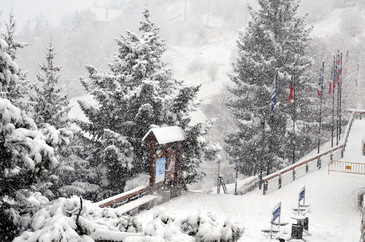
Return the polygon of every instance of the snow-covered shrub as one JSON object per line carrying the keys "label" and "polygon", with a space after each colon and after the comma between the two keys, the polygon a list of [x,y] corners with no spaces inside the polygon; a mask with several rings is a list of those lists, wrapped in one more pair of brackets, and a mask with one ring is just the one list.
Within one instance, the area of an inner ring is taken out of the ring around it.
{"label": "snow-covered shrub", "polygon": [[116,238],[123,238],[130,235],[129,233],[136,233],[141,231],[141,224],[135,219],[122,215],[112,208],[99,208],[99,206],[87,200],[83,200],[76,196],[69,199],[60,198],[49,203],[32,216],[30,228],[18,237],[14,239],[14,242],[27,241],[94,241],[95,238],[102,238],[111,234]]}
{"label": "snow-covered shrub", "polygon": [[166,241],[228,241],[237,241],[242,235],[244,231],[243,226],[236,222],[226,221],[223,223],[217,220],[215,216],[209,212],[204,213],[198,212],[192,214],[185,217],[178,217],[165,213],[155,216],[154,220],[147,225],[144,231],[145,235],[160,238]]}
{"label": "snow-covered shrub", "polygon": [[[30,216],[38,208],[31,202],[38,199],[45,200],[38,195],[31,194],[31,189],[36,191],[38,190],[36,184],[44,177],[48,176],[50,172],[58,163],[57,154],[63,148],[68,145],[73,134],[65,130],[57,130],[51,126],[46,126],[41,130],[39,130],[32,119],[28,117],[25,113],[16,107],[8,100],[0,98],[0,184],[0,240],[9,240],[20,231],[25,228],[19,225],[19,219],[29,213]],[[43,187],[47,188],[47,184]]]}
{"label": "snow-covered shrub", "polygon": [[5,196],[1,198],[0,205],[1,205],[0,216],[2,226],[2,233],[0,237],[3,240],[8,240],[15,236],[19,231],[23,231],[30,227],[31,221],[31,216],[36,212],[42,207],[49,202],[47,198],[43,196],[38,192],[31,192],[27,190],[18,190],[13,197]]}

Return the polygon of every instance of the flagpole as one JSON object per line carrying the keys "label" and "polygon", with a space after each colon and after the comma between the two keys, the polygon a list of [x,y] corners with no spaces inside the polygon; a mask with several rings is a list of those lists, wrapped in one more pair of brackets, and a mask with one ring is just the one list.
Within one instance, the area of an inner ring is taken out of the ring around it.
{"label": "flagpole", "polygon": [[339,79],[339,92],[340,90],[339,99],[339,139],[340,141],[341,131],[343,129],[341,129],[342,109],[342,80],[343,82],[342,73],[343,75],[342,70],[343,65],[342,67],[342,65],[343,55],[341,51],[341,63],[340,67],[341,72],[338,74],[340,74]]}
{"label": "flagpole", "polygon": [[323,80],[324,66],[324,62],[322,62],[322,69],[320,71],[320,102],[320,107],[319,124],[319,128],[318,145],[318,153],[320,153],[320,148],[321,134],[321,130],[322,114],[322,110],[323,88]]}
{"label": "flagpole", "polygon": [[296,111],[296,106],[295,89],[295,69],[296,65],[294,62],[293,79],[292,83],[293,87],[293,153],[292,155],[293,159],[292,163],[294,164],[295,162],[295,157],[296,139],[295,129]]}
{"label": "flagpole", "polygon": [[[336,145],[338,145],[339,141],[339,112],[340,90],[340,86],[338,84],[338,80],[337,83],[338,87],[337,92],[337,98],[336,115]],[[339,69],[338,65],[339,59],[339,49],[338,52],[336,56],[336,61],[337,77],[336,75],[337,81],[339,78]]]}
{"label": "flagpole", "polygon": [[264,152],[265,144],[264,146],[265,134],[265,113],[263,113],[262,122],[262,142],[261,159],[260,167],[259,184],[259,189],[263,188],[262,187],[263,168],[264,158]]}
{"label": "flagpole", "polygon": [[333,146],[333,142],[334,144],[333,138],[334,140],[334,103],[335,105],[334,97],[335,87],[334,85],[335,81],[334,83],[335,76],[334,78],[335,64],[335,57],[334,55],[333,66],[333,73],[331,73],[332,75],[332,119],[331,136],[331,149]]}
{"label": "flagpole", "polygon": [[[271,124],[274,125],[274,107],[276,99],[276,83],[278,75],[278,68],[276,71],[275,78],[273,82],[273,89],[271,99]],[[270,172],[270,171],[272,164],[271,160],[269,160],[267,162],[267,176]],[[271,143],[270,141],[269,149],[271,150]],[[271,159],[271,157],[269,158]],[[264,129],[264,126],[263,127]],[[264,133],[264,130],[263,131]]]}

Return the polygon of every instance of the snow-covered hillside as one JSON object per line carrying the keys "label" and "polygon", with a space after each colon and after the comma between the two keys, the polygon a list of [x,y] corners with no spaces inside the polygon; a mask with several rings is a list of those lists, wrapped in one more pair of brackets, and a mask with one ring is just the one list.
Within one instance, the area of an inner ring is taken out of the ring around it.
{"label": "snow-covered hillside", "polygon": [[[360,200],[365,191],[365,181],[363,175],[354,175],[338,173],[328,173],[327,164],[319,170],[309,174],[281,188],[266,195],[262,195],[262,191],[258,189],[241,196],[218,194],[206,194],[190,192],[143,213],[136,217],[144,222],[144,227],[153,220],[153,214],[160,213],[177,217],[182,217],[199,212],[215,214],[218,221],[234,221],[244,226],[244,233],[239,241],[269,241],[260,230],[270,228],[271,212],[280,201],[282,206],[281,222],[288,222],[287,233],[281,236],[286,239],[290,238],[291,226],[293,213],[292,209],[297,208],[300,189],[305,186],[306,192],[305,203],[310,205],[309,220],[309,232],[312,236],[304,235],[305,241],[324,242],[360,241],[361,233],[360,229],[361,219]],[[365,120],[355,120],[350,135],[346,152],[341,160],[357,162],[364,160],[361,150],[361,140],[365,124]],[[166,236],[176,236],[174,241],[179,241],[178,233],[166,231]]]}

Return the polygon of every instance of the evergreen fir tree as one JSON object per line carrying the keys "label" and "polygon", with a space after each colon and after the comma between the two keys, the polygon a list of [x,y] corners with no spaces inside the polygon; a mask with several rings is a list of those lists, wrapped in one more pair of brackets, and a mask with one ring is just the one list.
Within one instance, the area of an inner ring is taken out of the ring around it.
{"label": "evergreen fir tree", "polygon": [[[233,98],[227,101],[227,106],[231,109],[239,128],[238,132],[226,135],[226,150],[230,156],[231,160],[239,160],[241,173],[249,175],[256,174],[261,160],[262,120],[265,115],[266,123],[265,156],[267,173],[280,168],[292,162],[293,152],[295,144],[295,154],[297,158],[314,148],[316,138],[314,127],[316,126],[314,116],[317,108],[314,83],[310,81],[311,75],[310,69],[312,60],[308,55],[310,41],[309,37],[310,29],[305,28],[304,17],[297,17],[298,3],[293,0],[275,0],[271,1],[259,0],[260,7],[258,11],[250,10],[252,20],[249,24],[246,33],[240,33],[237,43],[239,50],[239,56],[234,66],[234,72],[229,76],[236,85],[228,90],[233,94]],[[274,80],[276,75],[276,100],[273,117],[270,118],[271,108],[270,103]],[[290,81],[294,73],[295,100],[293,105],[288,101]],[[293,120],[297,124],[293,133]]]}
{"label": "evergreen fir tree", "polygon": [[59,164],[54,171],[54,177],[52,185],[50,188],[51,193],[50,197],[58,198],[59,197],[70,197],[76,195],[92,201],[96,201],[100,192],[100,186],[96,185],[101,178],[101,173],[97,171],[96,166],[91,165],[88,158],[88,154],[93,147],[87,146],[83,143],[80,131],[73,131],[73,138],[69,146],[62,153],[59,159]]}
{"label": "evergreen fir tree", "polygon": [[14,34],[16,27],[16,22],[13,14],[12,11],[11,11],[9,15],[9,22],[4,24],[6,25],[6,31],[6,32],[7,33],[3,34],[4,39],[8,45],[7,52],[14,61],[16,58],[16,53],[18,49],[22,49],[28,45],[29,44],[22,43],[18,41],[14,40]]}
{"label": "evergreen fir tree", "polygon": [[[3,97],[8,99],[15,105],[28,113],[30,106],[29,101],[27,97],[29,85],[26,81],[26,76],[23,72],[19,66],[16,73],[17,77],[18,77],[16,81],[9,82],[9,86],[6,91],[6,95],[3,95]],[[12,10],[9,15],[9,22],[5,23],[6,27],[6,32],[3,36],[7,46],[5,50],[6,52],[11,58],[14,62],[16,59],[16,53],[18,49],[22,49],[28,45],[14,40],[14,34],[16,26],[16,22]]]}
{"label": "evergreen fir tree", "polygon": [[[183,128],[187,134],[187,141],[183,143],[181,166],[183,170],[189,168],[190,182],[197,178],[197,168],[202,159],[203,153],[201,148],[206,143],[200,139],[204,131],[202,124],[192,127],[188,126],[190,119],[189,115],[196,107],[198,103],[196,96],[199,87],[191,86],[183,86],[182,82],[173,79],[171,71],[161,59],[161,57],[165,50],[165,44],[159,35],[159,28],[149,20],[149,13],[146,9],[140,29],[141,35],[128,31],[126,36],[122,36],[117,42],[120,51],[115,55],[114,62],[110,65],[111,73],[96,70],[93,66],[88,66],[89,79],[83,79],[82,82],[86,89],[98,103],[98,108],[81,101],[80,106],[90,122],[79,122],[81,128],[93,137],[93,142],[99,143],[101,151],[96,153],[92,159],[97,160],[101,157],[109,176],[107,184],[114,180],[119,183],[119,188],[122,189],[130,172],[134,174],[149,171],[148,148],[142,145],[142,139],[150,128],[158,126],[168,126],[177,125]],[[116,166],[126,169],[122,174],[111,174],[110,169]],[[109,164],[117,159],[120,164]],[[117,137],[121,142],[114,143]],[[116,175],[120,177],[114,179]]]}
{"label": "evergreen fir tree", "polygon": [[7,52],[8,48],[7,44],[4,40],[0,39],[0,94],[2,98],[7,98],[11,95],[8,94],[14,90],[15,90],[16,93],[20,95],[17,91],[17,90],[19,78],[17,74],[19,72],[19,68],[18,66],[12,59]]}
{"label": "evergreen fir tree", "polygon": [[41,71],[37,74],[37,78],[41,85],[35,85],[34,88],[36,92],[36,95],[32,96],[31,99],[34,103],[34,116],[35,122],[39,125],[43,125],[46,123],[54,126],[57,128],[65,128],[69,126],[68,113],[70,109],[69,104],[69,100],[67,95],[63,93],[61,89],[57,87],[61,66],[57,66],[54,62],[55,54],[53,45],[51,40],[47,48],[47,52],[46,57],[47,63],[40,65]]}
{"label": "evergreen fir tree", "polygon": [[[69,144],[72,134],[64,129],[57,130],[53,127],[48,125],[39,130],[32,119],[26,116],[24,112],[12,105],[10,101],[5,99],[0,99],[0,199],[0,241],[9,241],[21,230],[27,229],[25,225],[30,214],[33,210],[36,198],[29,198],[35,195],[31,193],[33,188],[32,186],[49,175],[58,162],[56,158],[63,148]],[[44,197],[39,199],[45,199]]]}

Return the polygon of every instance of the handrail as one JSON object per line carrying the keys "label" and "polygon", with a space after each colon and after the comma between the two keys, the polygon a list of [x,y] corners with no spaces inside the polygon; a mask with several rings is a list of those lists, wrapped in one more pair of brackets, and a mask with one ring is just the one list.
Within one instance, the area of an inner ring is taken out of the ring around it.
{"label": "handrail", "polygon": [[276,177],[284,174],[296,168],[306,164],[312,161],[317,160],[322,157],[334,152],[335,151],[344,147],[344,144],[340,144],[342,145],[339,145],[319,154],[307,160],[302,161],[302,162],[291,165],[281,170],[267,176],[263,177],[262,181],[265,182],[272,179]]}
{"label": "handrail", "polygon": [[[305,165],[307,166],[310,162],[317,160],[319,160],[325,156],[329,154],[331,154],[340,149],[342,149],[341,152],[341,156],[343,156],[343,152],[345,149],[348,139],[351,127],[354,120],[355,114],[356,113],[365,114],[365,110],[361,111],[351,110],[352,112],[351,116],[349,121],[345,132],[344,139],[339,142],[341,143],[334,147],[320,153],[314,156],[299,163],[293,164],[274,173],[268,175],[262,178],[262,184],[264,184],[263,189],[263,194],[266,194],[267,189],[267,185],[269,181],[277,177],[281,178],[283,175],[291,171],[295,171],[295,168],[301,167]],[[281,186],[281,181],[279,181],[280,185],[277,187],[280,188]]]}

